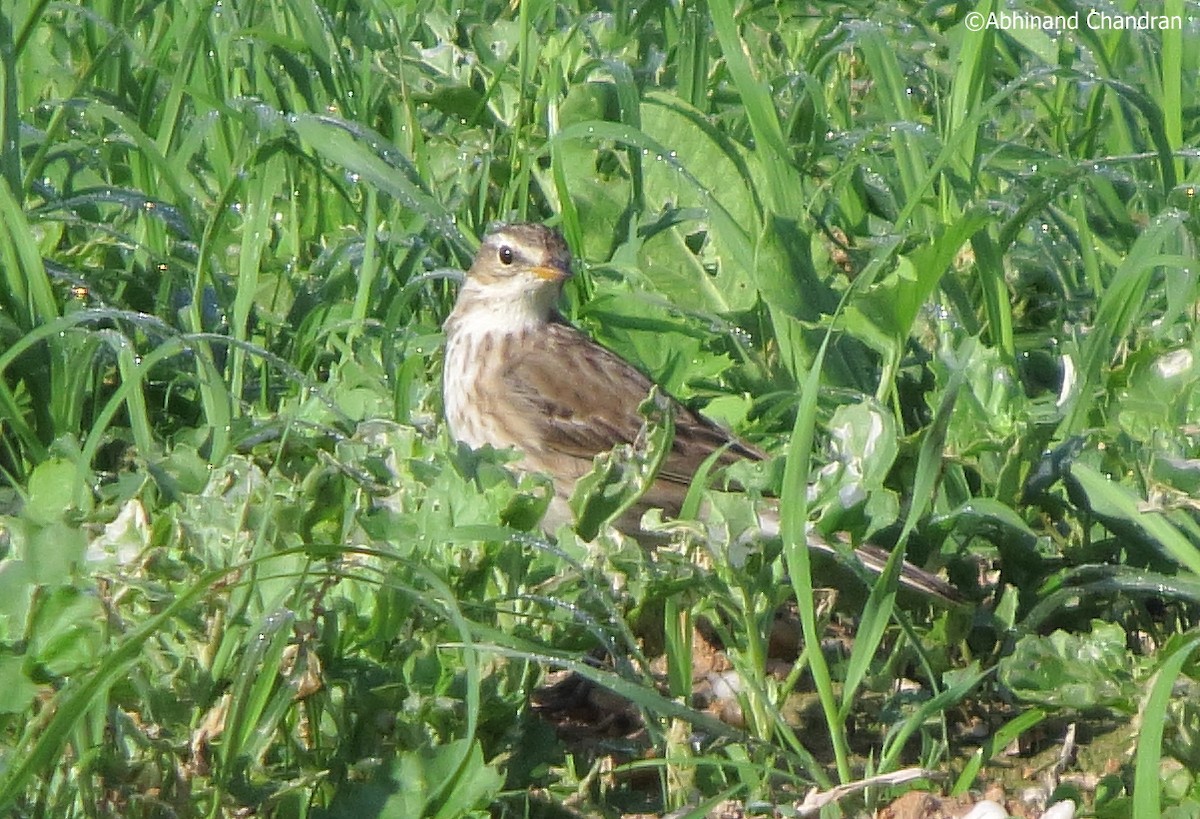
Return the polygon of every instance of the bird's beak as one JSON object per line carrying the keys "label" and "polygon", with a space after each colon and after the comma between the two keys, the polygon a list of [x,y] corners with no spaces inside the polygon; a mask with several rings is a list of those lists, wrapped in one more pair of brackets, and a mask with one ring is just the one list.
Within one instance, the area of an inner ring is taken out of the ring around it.
{"label": "bird's beak", "polygon": [[536,266],[532,268],[532,272],[540,279],[552,282],[561,282],[573,275],[568,267]]}

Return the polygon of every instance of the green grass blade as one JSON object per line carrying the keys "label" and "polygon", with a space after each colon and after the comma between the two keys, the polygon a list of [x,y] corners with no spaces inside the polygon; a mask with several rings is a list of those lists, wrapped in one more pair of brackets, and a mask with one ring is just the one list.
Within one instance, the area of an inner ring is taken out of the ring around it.
{"label": "green grass blade", "polygon": [[1196,575],[1200,575],[1200,550],[1170,522],[1164,513],[1142,509],[1144,501],[1130,490],[1107,478],[1094,468],[1083,463],[1077,462],[1071,466],[1071,474],[1086,494],[1091,508],[1101,515],[1131,524],[1159,543],[1168,555]]}
{"label": "green grass blade", "polygon": [[[873,657],[882,641],[887,626],[893,615],[901,567],[904,562],[908,538],[933,505],[942,472],[947,430],[965,377],[964,367],[955,367],[932,423],[924,433],[919,450],[911,501],[899,536],[883,572],[873,586],[863,611],[857,635],[847,667],[841,710],[844,717],[848,715]],[[962,363],[970,360],[974,339],[969,339],[955,356]]]}
{"label": "green grass blade", "polygon": [[980,749],[974,754],[957,779],[951,791],[952,795],[965,794],[975,783],[984,765],[1007,747],[1016,739],[1046,720],[1048,715],[1043,709],[1034,707],[1027,710],[1007,722],[989,736]]}
{"label": "green grass blade", "polygon": [[1161,816],[1162,766],[1162,743],[1164,727],[1174,719],[1167,714],[1174,695],[1174,687],[1186,665],[1200,646],[1200,637],[1193,637],[1174,648],[1161,663],[1141,711],[1141,729],[1138,733],[1133,786],[1133,816]]}
{"label": "green grass blade", "polygon": [[804,204],[799,195],[803,188],[784,138],[779,117],[767,86],[757,75],[748,58],[746,48],[738,32],[731,3],[727,0],[708,0],[712,23],[726,63],[745,110],[750,127],[763,158],[770,197],[769,210],[782,215],[794,215],[803,212]]}
{"label": "green grass blade", "polygon": [[[1077,433],[1087,425],[1088,416],[1095,408],[1093,391],[1097,388],[1103,366],[1114,355],[1117,345],[1128,336],[1134,324],[1149,306],[1147,299],[1150,281],[1156,267],[1172,261],[1161,256],[1163,246],[1176,236],[1186,216],[1182,213],[1168,212],[1159,216],[1137,240],[1100,297],[1096,312],[1095,329],[1084,342],[1078,369],[1078,380],[1064,407],[1064,418],[1057,432],[1062,436]],[[1179,259],[1177,264],[1188,265],[1187,260]]]}
{"label": "green grass blade", "polygon": [[[829,342],[828,334],[816,355],[801,389],[798,410],[789,445],[780,500],[780,529],[784,545],[784,561],[794,590],[806,646],[819,646],[821,637],[817,627],[816,606],[812,568],[808,544],[808,507],[807,498],[811,456],[816,424],[821,368]],[[839,779],[843,782],[849,781],[851,775],[849,750],[845,723],[840,714],[828,664],[821,651],[808,651],[805,655],[809,663],[833,746]],[[817,781],[824,788],[830,784],[826,781]]]}

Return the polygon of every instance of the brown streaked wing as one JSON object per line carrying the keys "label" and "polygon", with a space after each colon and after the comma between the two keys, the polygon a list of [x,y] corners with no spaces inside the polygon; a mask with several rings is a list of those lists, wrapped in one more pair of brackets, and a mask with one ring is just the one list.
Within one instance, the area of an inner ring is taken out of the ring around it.
{"label": "brown streaked wing", "polygon": [[[622,443],[633,443],[644,421],[637,406],[650,394],[652,382],[624,360],[565,323],[554,322],[510,342],[511,357],[501,373],[504,401],[511,401],[511,417],[521,417],[536,426],[530,437],[556,452],[590,462],[594,456]],[[737,440],[724,430],[673,400],[676,439],[658,476],[677,483],[688,484],[703,461],[717,448],[728,447],[719,462],[723,465],[743,458],[757,460],[765,456],[758,450]]]}

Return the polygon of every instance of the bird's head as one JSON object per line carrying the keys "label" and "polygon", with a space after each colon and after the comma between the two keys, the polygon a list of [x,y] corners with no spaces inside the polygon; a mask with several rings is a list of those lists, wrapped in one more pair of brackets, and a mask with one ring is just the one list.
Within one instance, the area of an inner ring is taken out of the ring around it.
{"label": "bird's head", "polygon": [[565,241],[557,231],[536,223],[515,223],[497,225],[485,237],[469,270],[460,300],[468,299],[474,307],[509,314],[515,323],[548,320],[554,312],[565,280],[571,276],[571,254]]}

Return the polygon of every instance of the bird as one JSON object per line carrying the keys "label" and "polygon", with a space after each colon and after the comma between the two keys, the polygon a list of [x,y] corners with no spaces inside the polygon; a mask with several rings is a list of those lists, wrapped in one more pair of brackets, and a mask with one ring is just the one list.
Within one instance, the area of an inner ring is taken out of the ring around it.
{"label": "bird", "polygon": [[[518,453],[515,470],[545,474],[551,478],[555,492],[541,525],[551,533],[573,518],[568,503],[578,481],[593,470],[595,459],[622,444],[635,444],[647,421],[639,408],[658,386],[635,366],[567,322],[558,309],[565,282],[573,275],[571,251],[559,231],[534,222],[496,224],[484,237],[444,324],[443,399],[445,421],[453,438],[473,449],[489,446]],[[741,460],[760,461],[767,455],[659,389],[671,412],[675,434],[658,472],[637,503],[613,523],[621,530],[637,538],[645,509],[660,508],[667,517],[677,517],[694,475],[712,455],[720,468]],[[943,603],[960,603],[961,595],[948,582],[905,561],[899,582]],[[882,571],[888,552],[866,544],[854,550],[863,565],[876,572]],[[815,551],[841,553],[810,528],[807,545]],[[769,511],[759,517],[764,535],[778,534],[778,515]]]}

